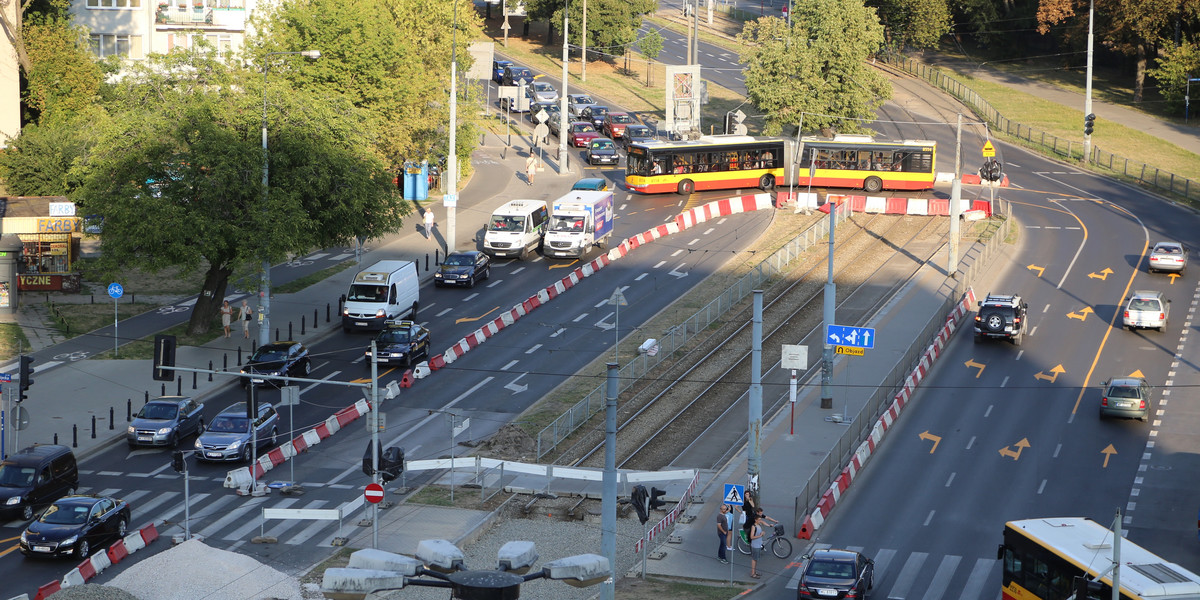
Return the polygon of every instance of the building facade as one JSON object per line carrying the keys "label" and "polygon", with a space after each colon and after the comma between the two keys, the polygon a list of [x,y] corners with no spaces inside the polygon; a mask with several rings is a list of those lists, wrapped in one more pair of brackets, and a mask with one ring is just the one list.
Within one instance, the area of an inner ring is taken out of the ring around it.
{"label": "building facade", "polygon": [[91,50],[99,57],[118,55],[126,59],[141,60],[151,53],[166,53],[176,48],[190,48],[195,46],[199,39],[206,39],[221,52],[241,50],[248,32],[248,17],[254,9],[266,3],[254,0],[73,0],[71,8],[75,23],[89,29]]}

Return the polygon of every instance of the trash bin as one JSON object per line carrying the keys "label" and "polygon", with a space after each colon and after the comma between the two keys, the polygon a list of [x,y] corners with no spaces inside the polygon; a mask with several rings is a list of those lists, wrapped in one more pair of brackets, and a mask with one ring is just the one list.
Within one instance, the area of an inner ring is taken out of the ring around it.
{"label": "trash bin", "polygon": [[408,162],[405,163],[403,176],[404,180],[403,185],[404,200],[413,200],[422,201],[428,199],[429,184],[428,179],[428,163],[423,161],[422,163]]}

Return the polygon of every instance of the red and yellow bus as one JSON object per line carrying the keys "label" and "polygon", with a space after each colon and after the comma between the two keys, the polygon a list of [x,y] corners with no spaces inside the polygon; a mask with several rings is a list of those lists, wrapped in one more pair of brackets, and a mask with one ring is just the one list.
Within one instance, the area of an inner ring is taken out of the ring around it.
{"label": "red and yellow bus", "polygon": [[628,188],[643,193],[670,193],[689,194],[695,191],[746,188],[772,189],[776,186],[793,185],[856,188],[875,193],[885,189],[904,190],[932,189],[936,174],[936,143],[931,141],[876,141],[867,136],[839,136],[831,139],[803,138],[799,146],[792,140],[781,138],[720,135],[704,137],[693,141],[653,141],[629,146],[625,180]]}
{"label": "red and yellow bus", "polygon": [[[1106,600],[1112,597],[1113,571],[1113,532],[1090,519],[1074,517],[1019,520],[1006,523],[999,555],[1003,562],[1001,595],[1003,600],[1065,600],[1073,594],[1074,578],[1085,576],[1099,585],[1099,598]],[[1117,573],[1121,600],[1178,600],[1200,598],[1200,577],[1176,564],[1168,562],[1131,541],[1121,538],[1119,548],[1120,567]]]}

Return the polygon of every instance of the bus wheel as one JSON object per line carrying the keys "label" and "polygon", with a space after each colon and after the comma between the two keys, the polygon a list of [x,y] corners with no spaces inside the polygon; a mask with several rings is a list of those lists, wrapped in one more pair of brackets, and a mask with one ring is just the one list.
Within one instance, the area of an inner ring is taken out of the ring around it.
{"label": "bus wheel", "polygon": [[864,182],[864,190],[870,193],[877,193],[881,191],[883,187],[883,184],[880,178],[876,177],[868,177]]}
{"label": "bus wheel", "polygon": [[695,190],[694,182],[686,179],[679,182],[677,190],[678,194],[683,195],[691,195]]}
{"label": "bus wheel", "polygon": [[773,175],[768,174],[764,174],[760,179],[758,187],[762,190],[768,192],[774,189],[775,184],[775,180]]}

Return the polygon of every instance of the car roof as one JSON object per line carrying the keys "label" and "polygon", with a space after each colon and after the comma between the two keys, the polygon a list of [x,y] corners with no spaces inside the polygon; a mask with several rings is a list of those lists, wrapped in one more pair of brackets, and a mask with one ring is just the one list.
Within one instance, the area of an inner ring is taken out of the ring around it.
{"label": "car roof", "polygon": [[1155,290],[1138,290],[1133,293],[1132,298],[1159,298],[1163,295],[1162,292]]}
{"label": "car roof", "polygon": [[814,551],[810,557],[814,560],[821,559],[821,560],[844,561],[853,561],[857,559],[858,553],[849,550],[833,549],[823,549]]}
{"label": "car roof", "polygon": [[[90,506],[105,498],[104,496],[77,494],[78,495],[66,496],[55,501],[54,504],[62,506],[73,506],[77,505],[86,506]],[[114,497],[113,501],[118,501]]]}
{"label": "car roof", "polygon": [[26,464],[39,461],[45,458],[58,456],[62,454],[71,452],[70,448],[64,445],[46,444],[37,444],[25,448],[16,453],[10,454],[4,462],[16,464]]}
{"label": "car roof", "polygon": [[456,251],[449,253],[446,257],[457,255],[478,256],[482,252],[477,250],[466,250],[462,251]]}
{"label": "car roof", "polygon": [[[246,402],[237,402],[221,411],[217,416],[228,415],[233,415],[235,414],[244,416],[246,413]],[[258,404],[260,412],[265,408],[269,408],[273,407],[272,403],[259,401]]]}
{"label": "car roof", "polygon": [[1112,378],[1109,382],[1109,386],[1122,386],[1135,387],[1145,383],[1145,379],[1134,377],[1121,377],[1119,378]]}
{"label": "car roof", "polygon": [[189,397],[181,396],[170,396],[168,397],[160,397],[149,401],[145,404],[163,404],[176,406],[191,399]]}
{"label": "car roof", "polygon": [[1182,246],[1182,242],[1170,241],[1160,241],[1155,244],[1156,248],[1161,246],[1178,247]]}

